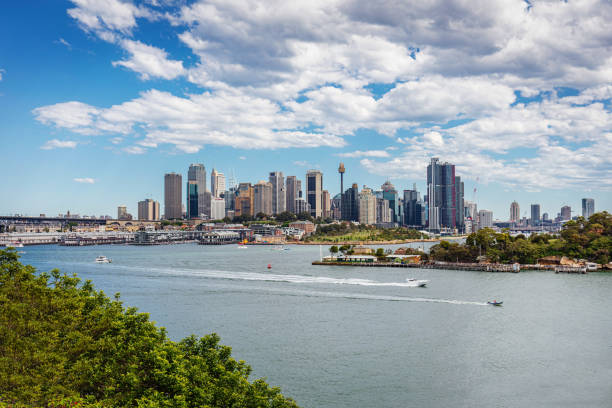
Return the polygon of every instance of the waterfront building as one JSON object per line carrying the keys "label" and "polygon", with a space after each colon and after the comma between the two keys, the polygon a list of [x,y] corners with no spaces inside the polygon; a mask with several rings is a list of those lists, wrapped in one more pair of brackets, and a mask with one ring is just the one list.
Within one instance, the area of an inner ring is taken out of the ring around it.
{"label": "waterfront building", "polygon": [[317,218],[322,216],[322,205],[321,200],[322,196],[323,176],[322,172],[318,170],[309,170],[306,175],[306,200],[311,208],[311,216]]}
{"label": "waterfront building", "polygon": [[541,218],[540,214],[541,208],[540,204],[531,204],[531,225],[534,226],[540,225]]}
{"label": "waterfront building", "polygon": [[285,186],[284,177],[282,172],[269,172],[269,181],[272,186],[272,214],[279,214],[286,211],[286,193]]}
{"label": "waterfront building", "polygon": [[285,186],[286,193],[286,210],[295,214],[299,213],[295,210],[295,200],[302,197],[301,185],[301,181],[295,176],[286,176],[286,188]]}
{"label": "waterfront building", "polygon": [[226,189],[226,184],[225,175],[222,173],[217,171],[213,168],[211,175],[211,192],[213,196],[219,198]]}
{"label": "waterfront building", "polygon": [[594,199],[590,198],[583,198],[582,201],[582,216],[587,219],[591,217],[594,213],[595,212],[594,205]]}
{"label": "waterfront building", "polygon": [[515,224],[519,223],[520,219],[520,207],[518,202],[514,201],[511,203],[510,210],[510,222]]}
{"label": "waterfront building", "polygon": [[331,213],[331,201],[330,194],[327,190],[323,190],[322,192],[322,196],[321,200],[322,204],[322,217],[326,218],[330,217]]}
{"label": "waterfront building", "polygon": [[463,229],[463,217],[461,216],[464,205],[464,190],[463,183],[460,178],[455,176],[455,165],[448,163],[440,163],[438,158],[433,157],[427,168],[427,191],[428,221],[428,229],[438,231],[442,228],[452,228]]}
{"label": "waterfront building", "polygon": [[391,210],[389,206],[389,201],[383,198],[378,198],[377,196],[376,203],[376,224],[386,224],[391,222]]}
{"label": "waterfront building", "polygon": [[160,202],[150,199],[145,199],[145,200],[138,202],[138,219],[140,220],[155,221],[160,219]]}
{"label": "waterfront building", "polygon": [[310,221],[294,221],[289,224],[289,228],[293,228],[298,229],[304,231],[304,235],[309,235],[313,233],[316,229],[315,224],[314,224]]}
{"label": "waterfront building", "polygon": [[178,219],[182,218],[182,175],[173,172],[165,174],[164,179],[164,219]]}
{"label": "waterfront building", "polygon": [[364,186],[359,195],[358,209],[359,215],[358,221],[362,224],[370,225],[376,223],[377,204],[377,200],[371,189]]}
{"label": "waterfront building", "polygon": [[561,220],[570,220],[571,218],[571,207],[566,205],[566,206],[561,207],[560,216]]}
{"label": "waterfront building", "polygon": [[253,196],[254,194],[253,202],[254,208],[253,206],[254,215],[261,213],[268,215],[272,215],[273,195],[273,188],[272,183],[268,182],[262,180],[253,186]]}
{"label": "waterfront building", "polygon": [[480,210],[478,213],[479,224],[479,228],[491,228],[493,225],[492,220],[493,222],[493,215],[492,211],[486,210]]}
{"label": "waterfront building", "polygon": [[237,190],[236,194],[235,203],[235,216],[254,216],[253,207],[253,203],[254,197],[253,192],[253,188],[250,183],[240,183]]}
{"label": "waterfront building", "polygon": [[117,207],[117,219],[119,220],[123,220],[127,219],[127,208],[125,205],[121,205]]}

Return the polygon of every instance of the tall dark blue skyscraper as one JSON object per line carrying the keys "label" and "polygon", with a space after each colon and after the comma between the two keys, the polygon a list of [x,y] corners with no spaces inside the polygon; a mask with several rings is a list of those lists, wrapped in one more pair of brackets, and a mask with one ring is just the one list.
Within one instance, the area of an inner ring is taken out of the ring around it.
{"label": "tall dark blue skyscraper", "polygon": [[444,228],[452,228],[463,229],[463,196],[464,188],[460,178],[455,176],[455,165],[448,163],[440,163],[438,158],[432,158],[427,168],[427,183],[428,187],[427,196],[427,201],[429,214],[428,221],[428,229],[438,231]]}

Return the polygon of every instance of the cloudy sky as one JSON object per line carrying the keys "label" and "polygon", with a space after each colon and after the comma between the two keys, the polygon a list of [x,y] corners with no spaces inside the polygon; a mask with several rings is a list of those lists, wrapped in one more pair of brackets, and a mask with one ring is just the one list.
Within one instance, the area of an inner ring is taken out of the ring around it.
{"label": "cloudy sky", "polygon": [[115,0],[39,1],[33,6],[3,4],[0,19],[0,119],[2,190],[0,213],[50,213],[113,214],[120,203],[135,213],[137,201],[150,196],[163,202],[163,174],[172,170],[185,174],[190,162],[202,162],[242,181],[256,182],[275,169],[302,178],[309,167],[323,170],[325,187],[335,194],[340,190],[336,171],[339,160],[347,165],[346,181],[377,188],[388,178],[400,189],[416,187],[425,190],[425,166],[432,155],[453,163],[466,182],[466,199],[476,199],[480,208],[493,209],[495,218],[508,219],[510,201],[518,200],[523,214],[533,202],[554,216],[565,203],[578,212],[581,197],[595,197],[597,210],[612,209],[612,28],[612,3],[605,0],[554,1],[484,0],[383,1]]}

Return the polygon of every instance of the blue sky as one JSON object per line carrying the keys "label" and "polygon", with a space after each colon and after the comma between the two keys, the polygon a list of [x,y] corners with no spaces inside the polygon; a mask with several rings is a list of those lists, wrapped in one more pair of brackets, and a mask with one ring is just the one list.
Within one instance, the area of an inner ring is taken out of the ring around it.
{"label": "blue sky", "polygon": [[0,95],[1,185],[0,214],[55,214],[67,211],[88,215],[113,214],[121,203],[135,214],[137,201],[151,196],[163,203],[163,174],[172,170],[186,174],[189,163],[198,162],[235,176],[238,181],[256,182],[276,170],[303,178],[309,167],[323,170],[325,186],[333,195],[340,190],[336,169],[341,160],[347,165],[346,181],[377,188],[389,177],[398,189],[417,187],[425,191],[425,166],[432,155],[453,163],[466,183],[466,199],[472,200],[474,187],[479,208],[493,209],[495,218],[507,219],[510,202],[517,199],[524,214],[532,203],[541,203],[544,211],[554,216],[567,203],[579,214],[581,197],[594,197],[597,210],[612,209],[612,117],[609,104],[612,94],[611,4],[607,1],[533,2],[529,10],[522,1],[435,1],[417,5],[389,1],[383,6],[349,0],[294,2],[232,0],[192,1],[164,1],[76,0],[4,5],[0,20]]}

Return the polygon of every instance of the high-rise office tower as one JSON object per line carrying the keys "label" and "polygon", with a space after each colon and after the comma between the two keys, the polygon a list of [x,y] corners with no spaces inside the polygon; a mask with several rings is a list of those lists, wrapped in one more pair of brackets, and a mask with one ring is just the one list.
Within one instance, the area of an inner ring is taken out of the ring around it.
{"label": "high-rise office tower", "polygon": [[369,225],[376,223],[377,204],[377,200],[371,189],[364,186],[359,195],[358,211],[359,213],[359,223]]}
{"label": "high-rise office tower", "polygon": [[311,208],[311,216],[316,218],[322,216],[322,207],[321,202],[323,186],[323,175],[321,171],[317,170],[309,170],[306,175],[306,200]]}
{"label": "high-rise office tower", "polygon": [[480,210],[478,213],[479,223],[479,227],[482,228],[490,228],[492,227],[492,223],[493,215],[492,211],[486,210]]}
{"label": "high-rise office tower", "polygon": [[534,226],[540,225],[541,219],[541,214],[540,216],[541,208],[540,204],[531,204],[531,225]]}
{"label": "high-rise office tower", "polygon": [[220,198],[222,193],[225,192],[226,187],[225,176],[222,172],[217,172],[213,167],[211,174],[211,192],[214,197]]}
{"label": "high-rise office tower", "polygon": [[510,222],[513,223],[518,223],[520,220],[520,207],[518,202],[514,201],[511,203],[510,210]]}
{"label": "high-rise office tower", "polygon": [[560,214],[561,220],[570,220],[571,218],[571,207],[569,206],[563,206],[562,208],[561,206]]}
{"label": "high-rise office tower", "polygon": [[118,220],[122,220],[127,218],[127,208],[125,205],[121,205],[117,207],[117,218]]}
{"label": "high-rise office tower", "polygon": [[186,217],[190,219],[196,218],[200,217],[199,204],[199,197],[198,182],[195,180],[188,180],[186,187]]}
{"label": "high-rise office tower", "polygon": [[235,202],[235,216],[252,216],[256,213],[253,212],[253,188],[250,183],[240,183],[237,188]]}
{"label": "high-rise office tower", "polygon": [[138,219],[143,220],[152,221],[159,220],[160,216],[160,203],[151,199],[145,199],[145,200],[138,202]]}
{"label": "high-rise office tower", "polygon": [[342,219],[346,221],[359,221],[359,198],[358,185],[354,182],[351,187],[346,190],[343,195],[343,199],[342,203],[343,207],[341,210]]}
{"label": "high-rise office tower", "polygon": [[173,172],[165,174],[164,179],[164,215],[165,219],[182,219],[182,175]]}
{"label": "high-rise office tower", "polygon": [[286,193],[285,186],[284,177],[282,172],[269,172],[269,181],[272,185],[272,214],[279,214],[286,211]]}
{"label": "high-rise office tower", "polygon": [[331,199],[330,194],[327,190],[323,190],[322,193],[322,217],[326,218],[331,216]]}
{"label": "high-rise office tower", "polygon": [[273,187],[271,182],[261,181],[253,186],[253,193],[254,197],[253,201],[254,209],[254,215],[261,213],[268,215],[272,215]]}
{"label": "high-rise office tower", "polygon": [[590,218],[594,213],[595,212],[594,205],[594,199],[590,198],[583,198],[582,201],[582,216],[586,219]]}
{"label": "high-rise office tower", "polygon": [[196,181],[198,193],[202,193],[207,191],[206,176],[206,172],[204,164],[190,164],[188,172],[188,181]]}
{"label": "high-rise office tower", "polygon": [[383,198],[378,198],[377,196],[376,201],[376,224],[385,224],[391,222],[391,210],[389,207],[389,201]]}
{"label": "high-rise office tower", "polygon": [[440,163],[438,158],[432,158],[427,168],[427,201],[429,214],[428,221],[429,230],[439,230],[442,228],[455,228],[462,229],[462,223],[457,221],[463,218],[457,214],[457,210],[462,210],[464,189],[460,178],[455,176],[455,165],[448,163]]}
{"label": "high-rise office tower", "polygon": [[462,181],[460,176],[455,176],[455,199],[456,197],[455,206],[455,225],[459,232],[464,232],[465,229],[463,212],[464,214],[464,182]]}
{"label": "high-rise office tower", "polygon": [[295,214],[297,214],[295,207],[295,200],[301,197],[301,181],[295,176],[287,176],[286,181],[286,210]]}
{"label": "high-rise office tower", "polygon": [[418,193],[415,188],[415,190],[404,190],[403,195],[404,193],[404,224],[410,226],[421,226],[417,222],[417,211]]}
{"label": "high-rise office tower", "polygon": [[399,197],[398,193],[395,189],[394,185],[388,180],[381,186],[382,194],[383,198],[389,201],[389,206],[391,210],[391,222],[401,222],[400,218],[399,201]]}

